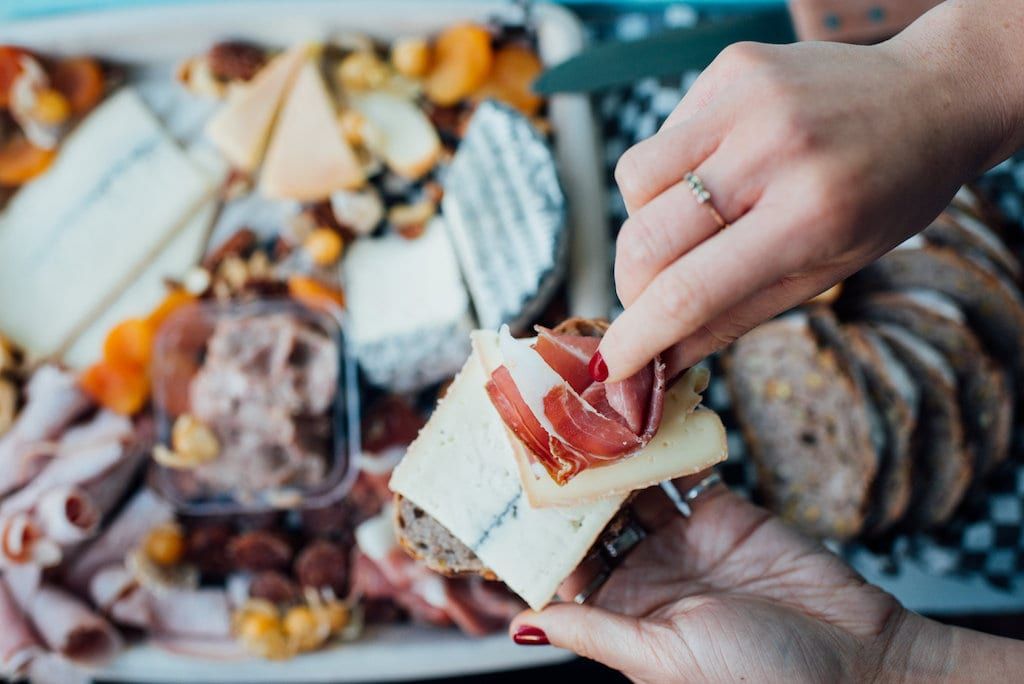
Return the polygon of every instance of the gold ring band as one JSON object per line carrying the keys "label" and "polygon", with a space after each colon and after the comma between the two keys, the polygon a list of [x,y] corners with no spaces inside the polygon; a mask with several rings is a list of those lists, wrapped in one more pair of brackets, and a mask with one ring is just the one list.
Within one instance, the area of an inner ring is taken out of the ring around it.
{"label": "gold ring band", "polygon": [[706,207],[718,225],[720,230],[726,228],[729,224],[715,207],[710,193],[705,187],[702,180],[693,172],[687,172],[684,177],[684,180],[688,185],[698,204]]}

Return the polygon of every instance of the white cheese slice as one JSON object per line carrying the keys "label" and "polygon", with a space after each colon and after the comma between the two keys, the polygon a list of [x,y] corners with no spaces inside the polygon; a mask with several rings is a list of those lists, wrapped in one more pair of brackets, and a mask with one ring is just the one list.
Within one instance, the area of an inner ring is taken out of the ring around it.
{"label": "white cheese slice", "polygon": [[125,88],[102,104],[67,138],[51,170],[19,192],[0,220],[0,329],[37,356],[51,355],[63,347],[97,315],[124,287],[131,283],[213,191],[213,181],[177,146],[131,88]]}
{"label": "white cheese slice", "polygon": [[[695,410],[708,383],[707,368],[694,367],[666,392],[663,418],[658,432],[650,443],[643,448],[612,464],[585,470],[564,485],[557,485],[541,464],[532,462],[527,448],[509,430],[508,435],[524,488],[531,505],[536,507],[569,506],[625,494],[671,479],[700,472],[726,459],[727,441],[725,429],[719,417],[710,410]],[[488,375],[504,362],[497,335],[489,331],[473,331],[473,345]],[[529,345],[534,340],[514,340],[516,344]]]}
{"label": "white cheese slice", "polygon": [[433,125],[419,106],[409,99],[383,91],[360,94],[351,94],[348,99],[350,105],[365,117],[379,138],[372,136],[367,139],[367,145],[376,140],[378,149],[373,150],[382,156],[388,167],[400,175],[412,179],[418,179],[433,168],[441,151],[441,141]]}
{"label": "white cheese slice", "polygon": [[478,354],[472,354],[432,416],[394,472],[390,484],[392,489],[419,506],[470,548],[480,560],[537,611],[551,600],[559,586],[578,565],[625,500],[624,494],[588,504],[559,508],[532,508],[524,494],[508,434],[484,389],[486,376]]}
{"label": "white cheese slice", "polygon": [[470,351],[469,333],[472,328],[469,299],[461,280],[456,259],[441,218],[434,218],[420,237],[408,240],[396,235],[358,240],[348,249],[341,265],[342,278],[346,292],[348,321],[346,342],[372,383],[398,391],[410,391],[448,378],[461,367]]}
{"label": "white cheese slice", "polygon": [[313,201],[326,198],[336,190],[357,188],[365,182],[363,170],[354,152],[343,137],[332,101],[317,64],[309,59],[300,70],[284,103],[270,142],[260,179],[260,191],[269,198]]}
{"label": "white cheese slice", "polygon": [[145,316],[159,305],[167,293],[166,278],[179,278],[199,260],[218,203],[210,201],[196,212],[185,226],[137,279],[123,291],[120,295],[64,352],[63,361],[72,368],[83,368],[101,359],[103,344],[108,332],[119,323],[129,318]]}
{"label": "white cheese slice", "polygon": [[306,63],[311,49],[307,44],[299,44],[276,57],[259,72],[249,83],[233,88],[227,103],[207,122],[206,135],[236,168],[249,173],[257,168],[263,156],[275,118],[285,95],[302,65]]}

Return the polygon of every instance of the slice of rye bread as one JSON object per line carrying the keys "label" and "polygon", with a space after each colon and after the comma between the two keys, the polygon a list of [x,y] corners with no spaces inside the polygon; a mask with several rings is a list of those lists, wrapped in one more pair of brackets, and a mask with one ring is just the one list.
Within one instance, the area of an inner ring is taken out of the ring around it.
{"label": "slice of rye bread", "polygon": [[[903,246],[896,248],[862,270],[846,282],[847,299],[866,292],[923,288],[941,292],[956,302],[968,317],[973,329],[980,337],[988,350],[1002,363],[1013,371],[1016,384],[1024,385],[1024,310],[1024,299],[1012,283],[950,249],[926,244],[920,248]],[[922,240],[904,244],[921,244]]]}
{"label": "slice of rye bread", "polygon": [[873,503],[865,528],[866,535],[875,536],[885,532],[903,517],[910,503],[912,487],[913,435],[916,425],[920,394],[918,387],[905,367],[876,333],[863,325],[847,324],[841,327],[850,352],[863,370],[870,396],[885,420],[888,436],[886,446],[872,490]]}
{"label": "slice of rye bread", "polygon": [[963,254],[969,255],[976,259],[983,259],[991,264],[1014,282],[1020,282],[1022,273],[1021,264],[1010,250],[994,232],[980,220],[955,206],[951,206],[941,213],[923,233],[926,240],[937,245],[951,248]]}
{"label": "slice of rye bread", "polygon": [[972,477],[972,456],[965,447],[954,372],[940,353],[921,339],[898,326],[884,323],[872,325],[909,371],[921,390],[918,418],[914,439],[913,489],[910,505],[904,520],[907,529],[925,529],[947,522],[962,499]]}
{"label": "slice of rye bread", "polygon": [[870,489],[878,467],[866,399],[855,380],[846,372],[836,351],[819,340],[810,327],[806,314],[795,314],[766,323],[737,340],[724,360],[736,414],[758,473],[758,484],[771,508],[809,534],[843,540],[857,535],[862,530],[870,503]]}
{"label": "slice of rye bread", "polygon": [[[492,581],[500,581],[493,571],[486,567],[468,546],[462,543],[435,519],[413,503],[399,494],[395,494],[393,501],[396,534],[399,544],[412,557],[436,573],[449,577],[477,575]],[[622,509],[608,524],[599,536],[591,551],[587,555],[588,559],[597,549],[606,547],[615,541],[632,520],[627,500]]]}
{"label": "slice of rye bread", "polygon": [[485,566],[468,546],[464,544],[433,518],[413,503],[397,493],[394,498],[395,529],[398,542],[413,558],[422,562],[433,571],[446,576],[479,575],[489,579],[496,579],[495,574]]}
{"label": "slice of rye bread", "polygon": [[854,305],[857,313],[867,320],[901,326],[938,350],[956,373],[959,389],[959,404],[965,424],[967,440],[973,450],[975,471],[983,476],[1008,457],[1013,428],[1014,391],[1009,377],[984,351],[955,303],[939,293],[921,290],[909,290],[901,292],[876,293],[862,298]]}

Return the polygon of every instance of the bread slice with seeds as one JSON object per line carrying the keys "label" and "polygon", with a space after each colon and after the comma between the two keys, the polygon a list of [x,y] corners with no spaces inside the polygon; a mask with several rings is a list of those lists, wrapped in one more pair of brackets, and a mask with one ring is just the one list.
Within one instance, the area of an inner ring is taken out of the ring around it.
{"label": "bread slice with seeds", "polygon": [[843,540],[852,538],[862,530],[870,504],[871,486],[878,468],[876,448],[872,441],[867,399],[835,350],[813,333],[806,314],[795,314],[766,323],[737,340],[726,357],[727,377],[737,417],[758,473],[758,483],[771,508],[809,534]]}

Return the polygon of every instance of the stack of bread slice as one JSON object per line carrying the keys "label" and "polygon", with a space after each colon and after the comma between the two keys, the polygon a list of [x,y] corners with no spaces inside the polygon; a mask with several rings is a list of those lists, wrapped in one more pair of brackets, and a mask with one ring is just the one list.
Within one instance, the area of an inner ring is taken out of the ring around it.
{"label": "stack of bread slice", "polygon": [[1002,233],[1001,222],[978,195],[965,189],[930,227],[846,281],[841,298],[832,305],[814,304],[765,324],[738,341],[724,358],[736,416],[757,472],[758,487],[769,507],[815,536],[845,540],[932,529],[948,523],[972,488],[976,490],[1010,456],[1017,387],[1024,387],[1024,300],[1021,290],[1022,264]]}

